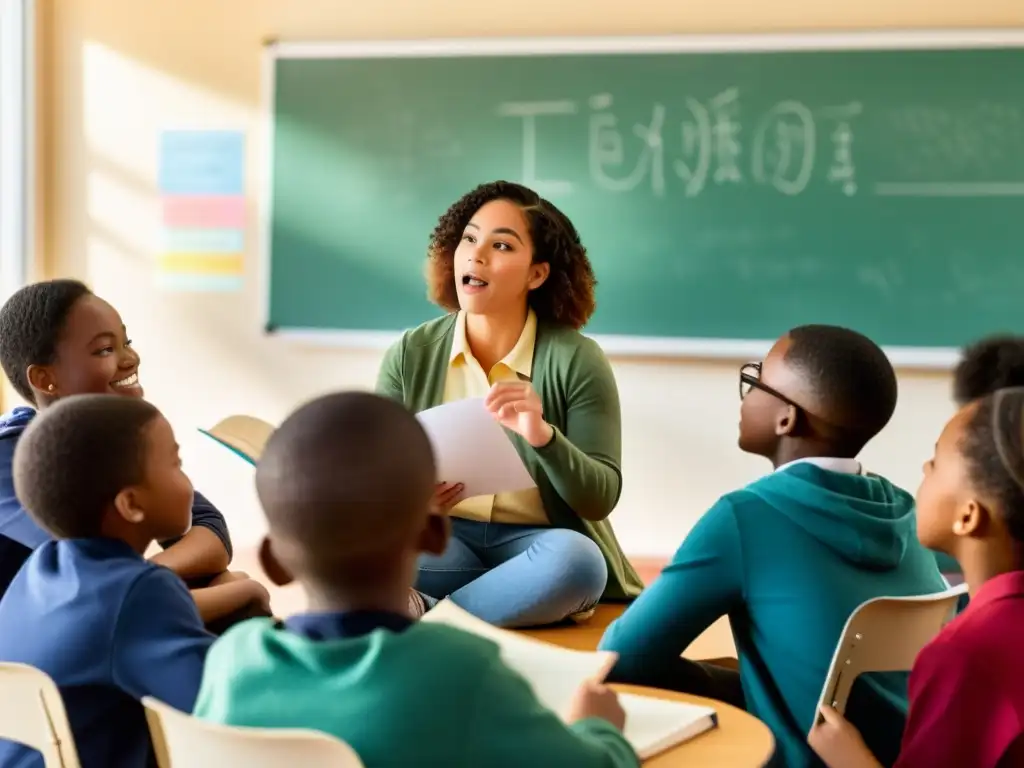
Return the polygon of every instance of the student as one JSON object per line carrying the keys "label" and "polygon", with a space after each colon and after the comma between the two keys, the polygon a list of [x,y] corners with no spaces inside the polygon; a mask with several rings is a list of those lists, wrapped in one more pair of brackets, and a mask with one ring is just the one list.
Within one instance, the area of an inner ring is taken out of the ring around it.
{"label": "student", "polygon": [[[1020,639],[1024,631],[1024,388],[1002,389],[962,408],[948,423],[937,441],[933,458],[924,465],[924,476],[917,495],[918,534],[923,545],[952,555],[961,565],[972,598],[968,607],[919,653],[910,677],[910,707],[897,768],[929,768],[946,765],[967,768],[1007,768],[1024,765],[1024,669],[1019,662]],[[823,709],[825,721],[814,728],[808,741],[830,768],[866,768],[879,765],[856,729],[831,707]]]}
{"label": "student", "polygon": [[1024,386],[1024,336],[999,335],[987,337],[965,348],[954,372],[953,394],[955,402],[960,407],[991,394],[1002,388]]}
{"label": "student", "polygon": [[[882,477],[866,472],[856,456],[891,419],[897,399],[897,377],[882,350],[859,333],[834,326],[812,325],[795,328],[776,342],[763,362],[742,366],[739,383],[742,401],[739,434],[740,450],[769,459],[775,472],[721,498],[697,523],[662,574],[608,630],[600,647],[621,654],[611,679],[720,697],[743,706],[770,727],[777,741],[776,764],[796,768],[818,762],[805,742],[831,659],[847,618],[863,601],[883,595],[908,595],[938,592],[946,588],[933,556],[915,540],[912,497]],[[896,754],[905,706],[906,675],[869,676],[867,684],[855,686],[854,710],[866,714],[859,721],[879,754]],[[729,618],[739,654],[741,693],[725,671],[679,658],[691,642],[723,614]]]}
{"label": "student", "polygon": [[618,502],[622,490],[620,402],[613,371],[597,343],[579,333],[595,310],[594,274],[578,232],[562,211],[527,187],[502,181],[480,185],[459,199],[440,218],[431,237],[427,265],[430,298],[449,314],[408,331],[384,356],[376,390],[417,412],[468,396],[482,398],[495,421],[505,428],[538,487],[521,491],[464,499],[460,477],[443,478],[434,504],[451,512],[453,535],[445,552],[421,558],[417,583],[421,613],[446,595],[468,612],[498,626],[519,627],[590,618],[599,599],[628,600],[640,593],[642,583],[622,552],[608,518]]}
{"label": "student", "polygon": [[[138,378],[139,360],[117,311],[78,281],[62,279],[31,284],[15,292],[0,309],[0,363],[16,392],[41,411],[68,395],[87,393],[110,394],[139,398],[144,394]],[[253,612],[266,616],[266,591],[256,582],[225,572],[231,559],[231,543],[223,515],[198,492],[194,496],[192,526],[184,535],[161,543],[165,550],[153,556],[153,562],[170,568],[189,583],[204,619],[218,630],[227,621]],[[31,551],[49,539],[49,535],[24,510],[14,490],[11,467],[16,444],[38,411],[20,406],[0,419],[0,595]]]}
{"label": "student", "polygon": [[639,766],[638,758],[621,733],[625,717],[614,691],[597,684],[583,686],[566,724],[538,702],[527,682],[503,663],[496,644],[445,625],[413,621],[408,612],[408,594],[415,578],[418,554],[444,552],[448,536],[447,517],[430,513],[436,477],[430,442],[414,416],[400,404],[369,393],[341,393],[324,396],[298,409],[274,432],[256,469],[256,485],[270,531],[260,553],[267,573],[281,584],[296,576],[309,596],[309,611],[280,624],[258,618],[232,628],[212,647],[194,714],[205,720],[237,726],[311,728],[339,737],[354,748],[368,768],[448,765],[499,768],[533,764],[579,768]]}
{"label": "student", "polygon": [[[140,698],[149,695],[188,711],[199,687],[204,659],[212,641],[183,582],[168,569],[142,558],[152,541],[183,535],[191,523],[192,486],[182,471],[172,428],[154,406],[140,399],[83,395],[62,400],[34,419],[19,440],[14,459],[14,485],[31,519],[52,537],[35,549],[0,601],[0,661],[28,664],[50,675],[61,691],[83,768],[144,768],[150,760],[150,742]],[[0,741],[0,767],[43,766],[40,754],[22,745]]]}
{"label": "student", "polygon": [[[993,393],[1002,388],[1024,386],[1024,336],[994,335],[980,340],[963,349],[961,359],[954,370],[953,398],[959,408]],[[959,574],[960,568],[954,559],[943,553],[936,553],[940,568],[944,574]],[[969,596],[964,594],[959,603],[960,611],[968,604]]]}

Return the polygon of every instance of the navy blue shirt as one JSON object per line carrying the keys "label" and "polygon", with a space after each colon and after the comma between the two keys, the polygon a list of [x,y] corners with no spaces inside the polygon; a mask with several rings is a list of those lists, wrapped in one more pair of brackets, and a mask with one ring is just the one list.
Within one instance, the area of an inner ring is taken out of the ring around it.
{"label": "navy blue shirt", "polygon": [[[193,600],[183,582],[172,571],[147,561],[122,542],[111,538],[50,541],[35,549],[0,601],[0,661],[30,664],[51,676],[62,694],[83,768],[144,768],[151,759],[150,739],[140,699],[148,694],[182,711],[191,712],[199,689],[205,657],[215,637],[206,631]],[[42,768],[42,759],[37,751],[0,740],[0,768]]]}
{"label": "navy blue shirt", "polygon": [[288,630],[306,638],[321,641],[363,636],[381,628],[397,633],[402,632],[412,626],[413,622],[409,617],[385,611],[376,611],[362,610],[340,613],[324,612],[293,615],[283,622],[283,626]]}
{"label": "navy blue shirt", "polygon": [[[13,480],[13,456],[18,439],[36,413],[32,408],[19,407],[0,417],[0,537],[4,537],[31,550],[50,540],[50,535],[38,526],[26,512],[16,497]],[[230,538],[225,520],[221,512],[208,500],[199,493],[195,491],[192,512],[192,525],[209,528],[221,540],[230,556],[232,552]],[[18,552],[18,548],[0,547],[0,556],[14,557],[6,554],[9,549]],[[7,570],[16,570],[17,565],[5,569],[0,563],[0,574]],[[177,539],[160,544],[166,548],[175,543]],[[0,583],[0,597],[4,593]]]}

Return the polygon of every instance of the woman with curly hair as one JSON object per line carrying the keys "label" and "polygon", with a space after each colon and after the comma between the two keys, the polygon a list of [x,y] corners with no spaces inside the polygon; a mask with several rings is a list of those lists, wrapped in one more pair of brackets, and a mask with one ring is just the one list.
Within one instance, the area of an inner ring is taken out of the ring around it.
{"label": "woman with curly hair", "polygon": [[507,627],[533,626],[589,617],[600,598],[627,600],[640,593],[641,582],[623,555],[607,519],[621,495],[621,428],[618,392],[611,368],[598,345],[579,332],[595,310],[595,277],[575,227],[554,205],[522,185],[499,181],[476,187],[442,215],[431,237],[426,268],[430,299],[450,313],[405,333],[385,356],[376,389],[418,411],[467,397],[482,397],[495,420],[506,428],[537,486],[527,491],[463,498],[459,478],[445,478],[434,497],[438,510],[452,514],[453,537],[443,556],[423,556],[410,611],[420,614],[444,596],[489,623]]}

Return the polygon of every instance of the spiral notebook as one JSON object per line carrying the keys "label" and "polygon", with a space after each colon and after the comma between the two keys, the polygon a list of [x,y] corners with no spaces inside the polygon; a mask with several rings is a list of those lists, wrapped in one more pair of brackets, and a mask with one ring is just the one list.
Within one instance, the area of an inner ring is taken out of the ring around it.
{"label": "spiral notebook", "polygon": [[[498,645],[505,663],[518,672],[528,681],[540,701],[551,710],[564,717],[577,689],[588,679],[605,680],[616,659],[616,654],[603,651],[586,652],[568,649],[495,627],[465,612],[449,600],[444,600],[426,614],[421,621],[442,623],[491,640]],[[626,713],[625,736],[641,759],[645,760],[718,726],[715,709],[676,701],[632,694],[620,694],[620,701]]]}

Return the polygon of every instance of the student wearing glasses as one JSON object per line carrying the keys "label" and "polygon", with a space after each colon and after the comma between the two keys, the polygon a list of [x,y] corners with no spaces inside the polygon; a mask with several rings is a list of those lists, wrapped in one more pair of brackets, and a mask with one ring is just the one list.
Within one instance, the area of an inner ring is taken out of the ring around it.
{"label": "student wearing glasses", "polygon": [[[773,764],[794,767],[821,765],[806,743],[833,653],[848,617],[860,604],[875,597],[934,593],[946,588],[933,554],[916,540],[913,497],[884,478],[865,471],[857,456],[891,419],[897,400],[897,377],[882,350],[863,335],[840,327],[814,325],[795,328],[776,342],[763,362],[744,365],[740,372],[740,450],[767,458],[775,471],[743,488],[723,496],[696,524],[662,574],[608,630],[600,647],[620,654],[611,680],[666,688],[723,699],[745,708],[772,728],[777,746]],[[847,712],[878,759],[888,765],[897,754],[906,710],[906,674],[866,675],[854,685]],[[739,656],[739,674],[680,658],[690,643],[722,615],[729,617]]]}

